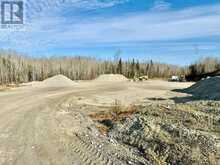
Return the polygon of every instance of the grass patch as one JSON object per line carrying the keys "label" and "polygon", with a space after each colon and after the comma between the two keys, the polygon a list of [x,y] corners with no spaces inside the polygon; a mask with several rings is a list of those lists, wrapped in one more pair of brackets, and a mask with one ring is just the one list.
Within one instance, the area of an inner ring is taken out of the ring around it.
{"label": "grass patch", "polygon": [[134,114],[138,112],[138,110],[137,106],[132,104],[128,106],[127,107],[122,105],[120,101],[116,100],[115,101],[109,110],[96,113],[95,113],[89,115],[97,124],[98,122],[97,127],[100,131],[102,133],[107,133],[113,126],[115,122],[120,121],[126,118],[130,117]]}

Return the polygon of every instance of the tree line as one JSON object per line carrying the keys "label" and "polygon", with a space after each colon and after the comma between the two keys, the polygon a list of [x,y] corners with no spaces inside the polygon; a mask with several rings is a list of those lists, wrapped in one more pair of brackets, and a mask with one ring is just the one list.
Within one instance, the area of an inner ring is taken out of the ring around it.
{"label": "tree line", "polygon": [[215,76],[219,76],[220,74],[220,59],[216,57],[206,57],[208,58],[201,59],[193,64],[192,64],[188,67],[187,76],[186,74],[186,79],[189,81],[198,81],[202,79],[203,78],[211,77]]}
{"label": "tree line", "polygon": [[45,57],[41,58],[37,58],[21,55],[14,52],[10,52],[0,51],[0,84],[7,84],[14,83],[16,84],[33,81],[40,81],[58,74],[62,74],[73,80],[89,80],[93,79],[102,74],[122,74],[128,78],[132,78],[141,76],[146,75],[150,78],[167,78],[173,75],[183,75],[186,73],[186,69],[177,66],[154,62],[151,60],[145,62],[141,62],[135,59],[124,61],[122,59],[114,60],[98,60],[94,58],[88,57],[82,57],[78,56],[70,57],[53,57],[47,58]]}

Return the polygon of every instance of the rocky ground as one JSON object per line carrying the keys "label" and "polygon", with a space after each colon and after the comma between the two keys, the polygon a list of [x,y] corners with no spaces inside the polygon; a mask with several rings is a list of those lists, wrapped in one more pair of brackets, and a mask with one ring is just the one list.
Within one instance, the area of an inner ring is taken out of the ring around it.
{"label": "rocky ground", "polygon": [[[127,164],[172,164],[174,165],[179,164],[183,165],[196,164],[209,164],[211,165],[220,164],[220,102],[206,101],[196,102],[191,102],[184,104],[164,104],[152,103],[151,105],[139,106],[136,107],[136,111],[131,114],[125,113],[125,117],[122,112],[117,113],[122,116],[115,120],[115,118],[108,115],[105,115],[107,119],[103,118],[103,114],[97,114],[96,118],[93,116],[98,122],[103,124],[109,128],[106,136],[108,137],[118,145],[122,153],[127,153],[119,155],[125,158]],[[108,124],[111,120],[111,125]],[[115,112],[115,109],[111,114]]]}

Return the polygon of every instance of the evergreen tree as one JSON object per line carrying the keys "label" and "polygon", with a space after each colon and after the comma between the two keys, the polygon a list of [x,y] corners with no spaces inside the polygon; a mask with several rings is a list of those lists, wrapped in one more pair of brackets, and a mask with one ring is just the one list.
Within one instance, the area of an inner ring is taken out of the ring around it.
{"label": "evergreen tree", "polygon": [[122,71],[123,66],[122,65],[122,60],[121,57],[118,63],[117,70],[118,75],[119,74],[120,74],[124,73]]}

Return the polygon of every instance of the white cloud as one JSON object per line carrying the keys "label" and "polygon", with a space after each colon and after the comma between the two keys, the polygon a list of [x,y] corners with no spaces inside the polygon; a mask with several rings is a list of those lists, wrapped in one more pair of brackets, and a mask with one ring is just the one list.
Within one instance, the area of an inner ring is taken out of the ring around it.
{"label": "white cloud", "polygon": [[[58,39],[63,39],[68,42],[86,43],[121,42],[134,42],[141,41],[174,40],[213,36],[220,35],[220,22],[218,21],[220,18],[220,14],[211,14],[205,15],[201,12],[201,8],[197,8],[197,10],[192,10],[188,9],[183,11],[172,12],[168,12],[159,14],[137,13],[133,15],[123,16],[113,18],[109,19],[97,19],[96,21],[80,23],[72,25],[65,27],[65,31],[61,33],[59,32],[53,34],[53,40]],[[208,12],[203,8],[204,13]],[[54,27],[54,24],[49,26]],[[210,9],[207,7],[209,11]]]}
{"label": "white cloud", "polygon": [[42,14],[44,12],[51,12],[55,10],[61,10],[67,7],[71,7],[73,11],[74,10],[80,9],[81,10],[91,10],[107,8],[111,7],[128,2],[129,0],[111,0],[107,1],[97,0],[37,0],[39,1],[33,0],[26,0],[28,14],[31,16],[38,16]]}
{"label": "white cloud", "polygon": [[170,9],[171,7],[171,3],[167,2],[164,0],[156,0],[154,3],[153,7],[150,9],[153,11],[165,11]]}
{"label": "white cloud", "polygon": [[[136,13],[120,16],[115,16],[111,18],[102,18],[98,17],[94,18],[89,18],[85,21],[81,21],[78,17],[67,18],[56,14],[50,14],[34,20],[30,23],[27,26],[26,32],[5,33],[0,31],[0,42],[7,47],[17,48],[25,50],[34,50],[52,48],[70,48],[75,46],[79,46],[91,44],[108,44],[112,43],[141,42],[173,40],[180,40],[197,38],[201,37],[220,36],[220,5],[213,6],[197,7],[178,11],[170,11],[155,13],[150,12],[140,13]],[[4,44],[6,40],[8,44]]]}

